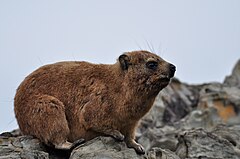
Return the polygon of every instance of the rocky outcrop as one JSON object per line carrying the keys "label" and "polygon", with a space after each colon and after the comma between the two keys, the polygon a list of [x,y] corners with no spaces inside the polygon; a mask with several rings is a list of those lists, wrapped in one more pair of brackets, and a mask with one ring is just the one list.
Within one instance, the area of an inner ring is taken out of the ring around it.
{"label": "rocky outcrop", "polygon": [[142,120],[137,131],[136,140],[144,146],[147,151],[145,155],[139,155],[132,149],[128,148],[124,142],[118,142],[110,137],[99,137],[80,145],[72,151],[62,151],[47,147],[34,138],[29,136],[21,136],[18,132],[4,133],[0,135],[0,159],[5,158],[72,158],[70,159],[79,158],[110,159],[131,159],[182,159],[186,158],[193,159],[201,158],[236,159],[240,158],[240,68],[240,59],[233,70],[232,74],[225,79],[223,83],[210,83],[199,85],[191,85],[183,83],[176,79],[173,80],[171,84],[160,93],[156,99],[154,106],[148,114]]}
{"label": "rocky outcrop", "polygon": [[224,81],[224,84],[228,86],[235,87],[236,87],[240,88],[240,59],[239,59],[234,68],[231,75],[226,77]]}
{"label": "rocky outcrop", "polygon": [[[219,135],[218,133],[214,132],[208,132],[203,129],[199,128],[201,129],[194,129],[186,131],[185,133],[178,138],[179,142],[177,147],[176,154],[182,158],[216,158],[221,159],[219,158],[226,159],[237,159],[240,157],[239,150],[236,146],[236,143],[231,142],[233,138],[232,139],[230,133],[229,136],[231,138],[225,138],[220,135],[228,135],[224,133],[224,134]],[[226,131],[228,128],[224,127]],[[235,134],[238,132],[234,130]]]}
{"label": "rocky outcrop", "polygon": [[5,133],[0,135],[0,157],[1,159],[18,158],[27,158],[31,159],[38,158],[47,159],[49,158],[49,154],[46,151],[43,145],[39,141],[38,139],[34,139],[33,137],[29,136],[19,136],[17,137],[15,136],[11,133]]}

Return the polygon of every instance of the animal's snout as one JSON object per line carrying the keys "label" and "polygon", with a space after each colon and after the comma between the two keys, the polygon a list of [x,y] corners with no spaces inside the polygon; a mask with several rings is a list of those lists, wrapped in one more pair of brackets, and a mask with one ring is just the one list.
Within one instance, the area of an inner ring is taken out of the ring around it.
{"label": "animal's snout", "polygon": [[172,65],[174,64],[169,64],[170,76],[171,79],[174,75],[176,70],[176,66]]}

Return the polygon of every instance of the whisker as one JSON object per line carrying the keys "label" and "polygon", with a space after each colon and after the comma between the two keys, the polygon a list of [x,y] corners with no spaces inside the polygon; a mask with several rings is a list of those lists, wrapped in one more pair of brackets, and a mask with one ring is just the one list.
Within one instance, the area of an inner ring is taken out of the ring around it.
{"label": "whisker", "polygon": [[38,60],[39,61],[42,66],[43,64],[43,63],[39,56],[37,56]]}
{"label": "whisker", "polygon": [[162,52],[162,46],[161,41],[158,46],[158,50],[156,51],[159,51],[155,54],[158,54],[160,56]]}
{"label": "whisker", "polygon": [[142,48],[136,40],[134,40],[135,44],[137,45],[140,50],[144,50]]}
{"label": "whisker", "polygon": [[153,51],[148,41],[145,39],[145,41],[149,50],[152,52],[153,52]]}
{"label": "whisker", "polygon": [[149,42],[149,44],[151,48],[151,52],[155,53],[155,50],[152,42]]}

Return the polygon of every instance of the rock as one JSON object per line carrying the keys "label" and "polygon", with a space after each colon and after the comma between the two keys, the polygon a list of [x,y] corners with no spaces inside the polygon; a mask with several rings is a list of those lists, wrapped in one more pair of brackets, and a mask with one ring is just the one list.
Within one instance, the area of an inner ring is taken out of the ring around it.
{"label": "rock", "polygon": [[116,142],[113,138],[109,137],[98,137],[84,144],[79,146],[75,149],[73,151],[70,157],[70,159],[82,158],[89,159],[180,159],[175,153],[169,150],[165,149],[158,148],[154,148],[150,150],[144,155],[140,155],[136,154],[135,150],[131,148],[129,149],[124,142]]}
{"label": "rock", "polygon": [[198,105],[198,109],[203,110],[210,109],[208,108],[215,109],[216,109],[217,113],[212,121],[213,123],[217,123],[221,122],[226,123],[231,125],[234,124],[240,124],[239,109],[240,111],[240,89],[235,87],[231,87],[225,86],[219,83],[212,83],[203,86],[200,92],[199,102]]}
{"label": "rock", "polygon": [[184,117],[188,114],[197,106],[199,97],[199,87],[197,86],[190,86],[179,81],[175,79],[176,80],[173,80],[171,84],[161,92],[160,93],[160,97],[164,104],[165,108],[162,121],[166,124],[172,124],[177,121],[178,121]]}
{"label": "rock", "polygon": [[235,150],[240,149],[240,142],[239,144],[240,138],[240,125],[229,126],[222,124],[220,124],[216,126],[212,132],[213,133],[229,141],[229,142],[237,149]]}
{"label": "rock", "polygon": [[186,131],[179,139],[179,144],[175,154],[179,155],[182,159],[189,158],[209,158],[228,159],[238,159],[240,156],[237,149],[237,151],[236,151],[233,144],[227,140],[216,134],[215,133],[207,132],[203,129],[199,128],[201,129],[195,129]]}
{"label": "rock", "polygon": [[212,108],[208,108],[210,109],[198,110],[198,109],[191,112],[190,113],[189,115],[182,119],[178,122],[175,123],[174,126],[175,127],[179,129],[184,129],[186,130],[196,128],[203,128],[207,130],[212,130],[213,127],[217,125],[220,121],[218,121],[217,113],[216,109]]}
{"label": "rock", "polygon": [[28,136],[11,137],[7,136],[11,133],[6,134],[5,132],[5,137],[3,133],[0,137],[0,159],[19,158],[36,159],[34,158],[47,159],[49,158],[49,154],[45,152],[45,148],[44,147],[39,141],[39,140],[32,138],[34,137]]}
{"label": "rock", "polygon": [[149,159],[180,159],[175,153],[167,149],[155,148],[154,148],[148,152],[147,157]]}
{"label": "rock", "polygon": [[0,134],[0,159],[16,158],[33,159],[39,158],[42,159],[62,159],[69,158],[71,152],[67,151],[57,150],[49,147],[40,142],[38,139],[34,138],[31,136],[21,136],[19,130],[15,130],[11,132],[7,132]]}
{"label": "rock", "polygon": [[155,147],[158,147],[164,149],[168,149],[175,152],[178,141],[177,136],[178,130],[175,128],[171,126],[166,125],[166,126],[159,128],[150,128],[146,131],[138,138],[137,138],[139,143],[143,145],[147,151]]}
{"label": "rock", "polygon": [[239,59],[235,66],[234,67],[234,68],[231,75],[226,77],[224,81],[224,84],[231,87],[236,87],[240,88],[240,59]]}
{"label": "rock", "polygon": [[131,148],[127,148],[126,144],[123,142],[116,142],[113,138],[109,137],[98,137],[81,145],[74,149],[72,153],[71,154],[70,159],[82,158],[89,159],[130,159],[128,158],[137,159],[144,159],[144,155],[140,155],[136,154],[135,150]]}

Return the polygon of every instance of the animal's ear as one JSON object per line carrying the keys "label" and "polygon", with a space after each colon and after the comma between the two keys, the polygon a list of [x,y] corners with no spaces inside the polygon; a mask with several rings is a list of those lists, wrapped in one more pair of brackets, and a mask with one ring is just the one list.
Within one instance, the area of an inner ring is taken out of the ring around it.
{"label": "animal's ear", "polygon": [[121,67],[123,70],[127,70],[128,68],[130,59],[129,59],[128,55],[124,54],[120,55],[118,60],[119,60]]}

